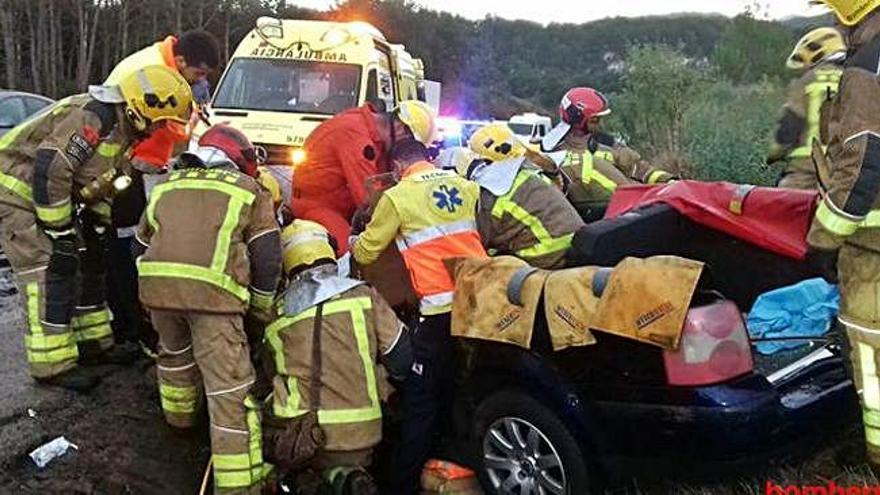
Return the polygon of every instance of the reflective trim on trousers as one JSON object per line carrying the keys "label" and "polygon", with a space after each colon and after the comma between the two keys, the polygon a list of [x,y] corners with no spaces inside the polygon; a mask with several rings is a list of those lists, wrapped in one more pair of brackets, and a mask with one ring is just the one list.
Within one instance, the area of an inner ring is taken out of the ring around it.
{"label": "reflective trim on trousers", "polygon": [[214,476],[215,483],[218,488],[238,488],[254,486],[262,481],[271,470],[271,466],[263,463],[262,450],[262,435],[258,407],[249,395],[244,402],[246,410],[246,420],[249,437],[247,453],[237,454],[213,454]]}
{"label": "reflective trim on trousers", "polygon": [[197,399],[197,388],[194,386],[183,386],[181,387],[160,383],[159,386],[162,409],[166,412],[181,414],[190,414],[194,413]]}

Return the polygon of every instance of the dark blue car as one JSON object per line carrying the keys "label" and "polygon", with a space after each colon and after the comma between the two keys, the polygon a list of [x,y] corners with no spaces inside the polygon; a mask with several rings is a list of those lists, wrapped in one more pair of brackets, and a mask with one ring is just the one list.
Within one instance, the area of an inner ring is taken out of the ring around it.
{"label": "dark blue car", "polygon": [[699,226],[665,206],[653,206],[617,218],[592,224],[576,236],[574,263],[611,266],[627,256],[675,254],[706,262],[706,269],[683,332],[682,344],[676,353],[594,331],[596,345],[553,353],[545,327],[536,329],[531,349],[472,341],[465,341],[455,424],[463,458],[476,470],[487,493],[524,494],[582,494],[615,477],[659,473],[693,474],[761,464],[859,421],[857,394],[845,368],[845,356],[835,334],[805,342],[801,348],[768,358],[753,354],[741,313],[749,310],[758,294],[816,276],[813,268]]}

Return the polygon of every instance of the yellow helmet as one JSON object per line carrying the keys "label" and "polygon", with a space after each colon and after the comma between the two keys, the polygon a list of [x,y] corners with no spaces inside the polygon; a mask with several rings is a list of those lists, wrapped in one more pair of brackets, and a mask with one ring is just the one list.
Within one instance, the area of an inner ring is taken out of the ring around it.
{"label": "yellow helmet", "polygon": [[812,30],[802,37],[797,43],[787,62],[787,67],[791,69],[806,69],[824,61],[841,60],[847,55],[847,44],[842,34],[837,29],[830,27],[823,27]]}
{"label": "yellow helmet", "polygon": [[266,190],[270,192],[275,208],[276,208],[282,203],[282,194],[280,186],[277,180],[266,167],[259,166],[258,169],[259,173],[257,177],[257,182],[261,184]]}
{"label": "yellow helmet", "polygon": [[507,125],[502,123],[494,123],[482,127],[472,134],[469,140],[470,149],[475,153],[481,157],[491,161],[500,161],[519,157],[525,154],[526,148]]}
{"label": "yellow helmet", "polygon": [[315,222],[304,220],[294,220],[291,224],[282,230],[281,237],[283,252],[283,268],[286,274],[297,268],[310,265],[321,259],[336,260],[335,252],[330,243],[330,237],[328,232],[322,225]]}
{"label": "yellow helmet", "polygon": [[162,65],[155,65],[142,68],[128,75],[119,82],[118,88],[125,101],[125,114],[138,131],[144,131],[153,123],[164,121],[176,123],[185,126],[189,120],[192,103],[192,95],[190,86],[178,72]]}
{"label": "yellow helmet", "polygon": [[481,158],[469,149],[464,147],[451,147],[442,150],[435,161],[436,165],[444,169],[454,169],[461,177],[466,177],[471,164],[475,161]]}
{"label": "yellow helmet", "polygon": [[872,12],[880,6],[880,0],[811,0],[810,4],[821,4],[825,5],[834,11],[839,21],[846,26],[852,26],[860,22],[866,16]]}
{"label": "yellow helmet", "polygon": [[409,128],[412,133],[414,138],[426,146],[431,146],[438,138],[438,133],[435,120],[436,116],[434,110],[424,102],[416,100],[407,100],[400,103],[394,110],[401,122]]}

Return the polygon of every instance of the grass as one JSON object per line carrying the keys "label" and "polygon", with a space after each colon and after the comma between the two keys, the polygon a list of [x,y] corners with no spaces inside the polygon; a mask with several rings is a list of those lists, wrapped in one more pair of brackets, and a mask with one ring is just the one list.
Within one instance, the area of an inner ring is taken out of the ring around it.
{"label": "grass", "polygon": [[880,487],[880,479],[867,462],[863,451],[864,445],[860,438],[860,429],[853,428],[841,436],[842,444],[826,448],[797,463],[784,463],[768,466],[765,473],[757,473],[749,477],[741,477],[710,483],[691,484],[680,480],[668,480],[650,485],[634,480],[627,486],[623,486],[605,493],[618,495],[765,495],[766,484],[768,480],[780,487],[797,486],[812,486],[827,487],[832,480],[837,486],[849,487],[856,486]]}

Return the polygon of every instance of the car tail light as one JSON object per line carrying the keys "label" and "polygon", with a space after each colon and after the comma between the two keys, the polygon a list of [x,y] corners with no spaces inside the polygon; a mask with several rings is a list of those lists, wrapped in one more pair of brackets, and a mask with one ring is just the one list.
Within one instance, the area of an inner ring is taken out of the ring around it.
{"label": "car tail light", "polygon": [[695,386],[719,383],[752,371],[753,365],[750,343],[744,321],[736,305],[730,301],[723,301],[709,305],[691,309],[686,318],[679,349],[673,352],[665,350],[664,357],[667,380],[670,385]]}

